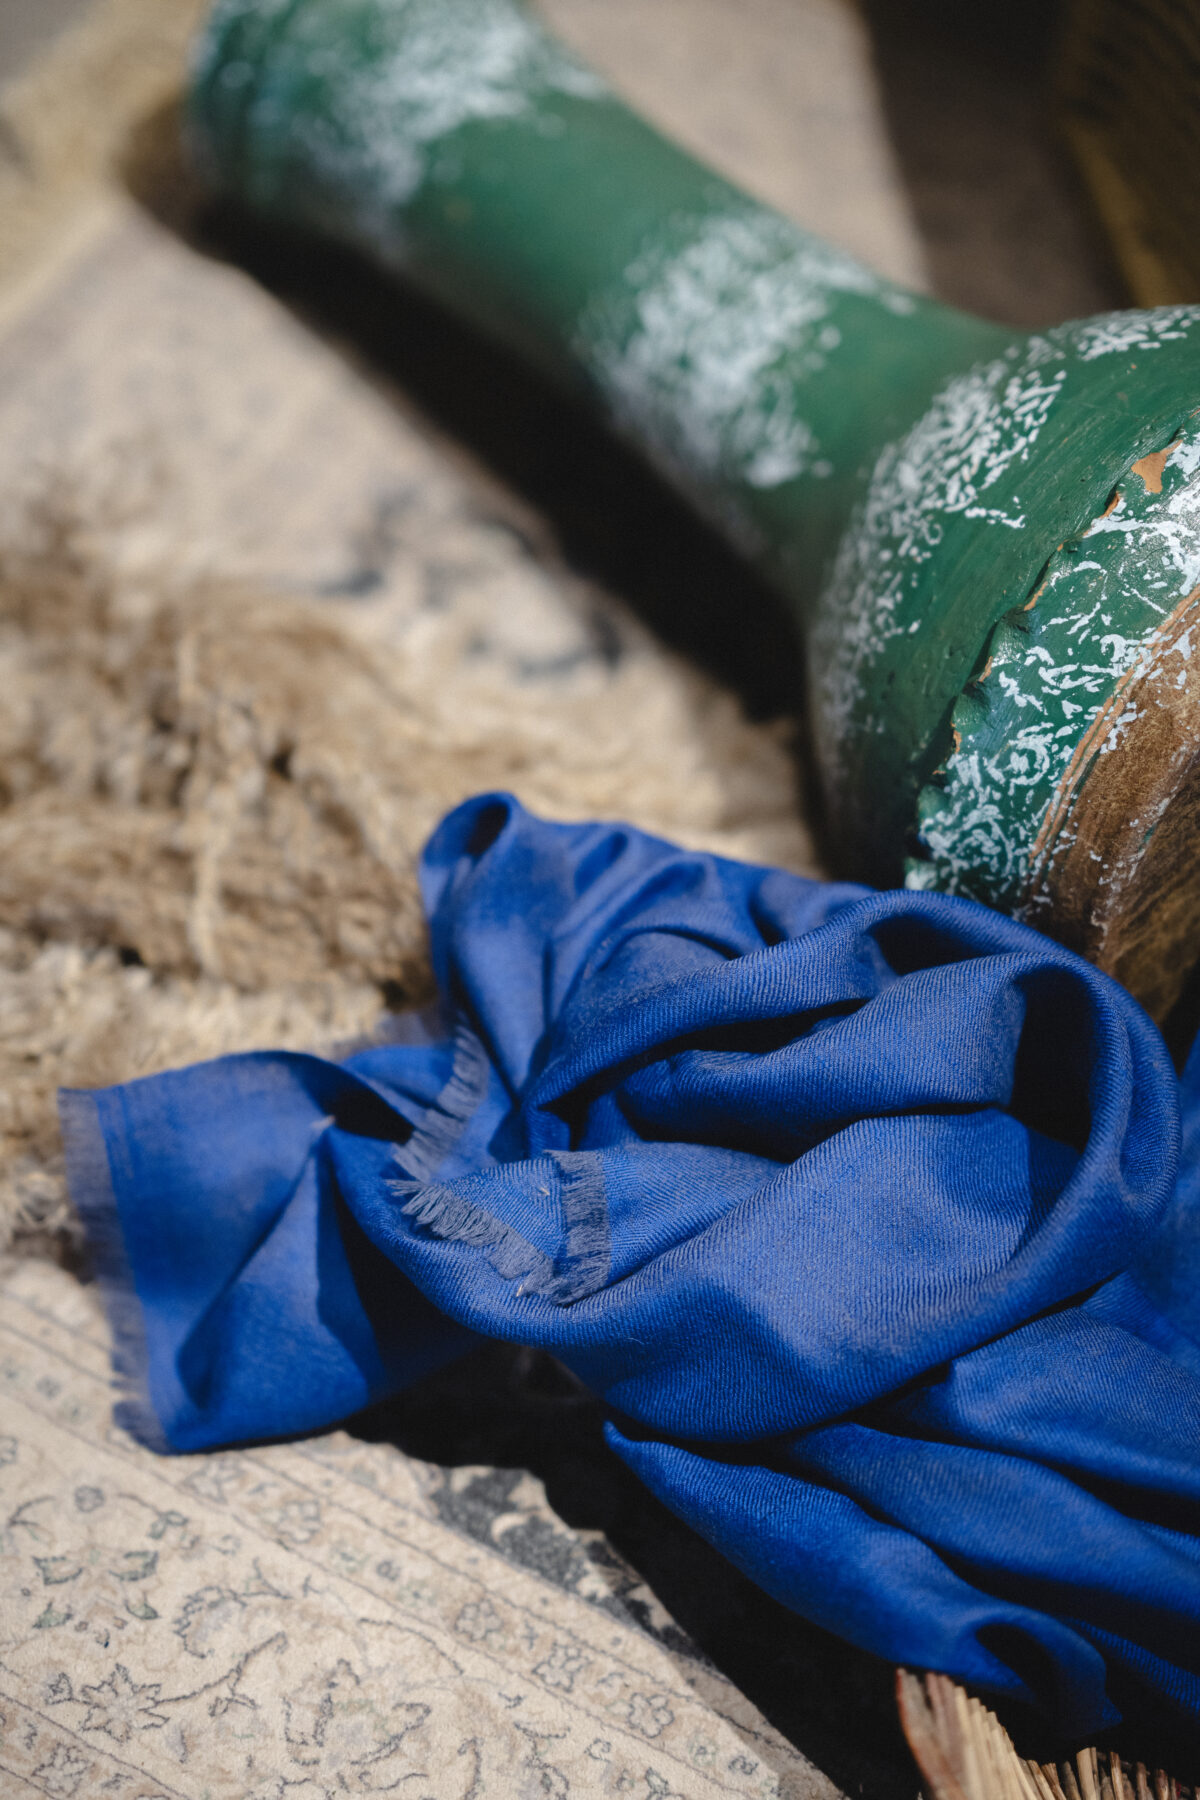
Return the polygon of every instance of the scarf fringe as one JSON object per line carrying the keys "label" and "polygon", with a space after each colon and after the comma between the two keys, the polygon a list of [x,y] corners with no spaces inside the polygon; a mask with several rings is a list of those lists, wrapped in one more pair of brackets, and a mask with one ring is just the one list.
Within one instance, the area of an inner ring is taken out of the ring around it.
{"label": "scarf fringe", "polygon": [[404,1215],[438,1239],[458,1242],[484,1250],[491,1265],[503,1279],[522,1279],[521,1292],[542,1292],[554,1276],[553,1265],[547,1257],[519,1233],[448,1186],[436,1184],[414,1188],[407,1183],[395,1182],[392,1189],[401,1197],[407,1196],[403,1209]]}
{"label": "scarf fringe", "polygon": [[453,1060],[450,1077],[407,1140],[397,1147],[396,1160],[404,1175],[416,1182],[428,1182],[445,1160],[486,1094],[490,1067],[487,1053],[475,1032],[461,1019],[455,1029]]}
{"label": "scarf fringe", "polygon": [[[568,1305],[604,1287],[612,1264],[604,1174],[600,1156],[591,1152],[551,1152],[543,1160],[562,1208],[566,1240],[564,1256],[555,1262],[513,1228],[448,1184],[420,1184],[393,1178],[388,1186],[403,1203],[403,1214],[434,1237],[484,1250],[492,1267],[504,1280],[521,1280],[520,1294],[538,1294],[558,1305]],[[397,1147],[396,1162],[405,1163],[406,1145]]]}
{"label": "scarf fringe", "polygon": [[561,1268],[555,1270],[553,1277],[537,1289],[556,1304],[566,1305],[596,1292],[607,1284],[611,1268],[611,1248],[605,1180],[601,1156],[593,1152],[551,1152],[549,1159],[557,1171],[559,1196],[566,1228],[566,1249]]}

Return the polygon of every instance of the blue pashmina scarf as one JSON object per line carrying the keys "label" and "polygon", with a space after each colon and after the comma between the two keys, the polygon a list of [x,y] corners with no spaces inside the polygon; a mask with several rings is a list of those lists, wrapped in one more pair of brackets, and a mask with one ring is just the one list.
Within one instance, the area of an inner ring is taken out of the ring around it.
{"label": "blue pashmina scarf", "polygon": [[497,794],[458,807],[432,836],[420,868],[443,1010],[340,1062],[289,1052],[239,1055],[105,1090],[62,1095],[70,1180],[117,1299],[128,1421],[144,1439],[177,1452],[315,1430],[397,1390],[486,1337],[545,1347],[604,1400],[610,1445],[665,1504],[786,1606],[886,1659],[941,1670],[997,1696],[1037,1704],[1065,1731],[1086,1733],[1163,1702],[1200,1723],[1200,1056],[1178,1082],[1158,1031],[1122,987],[1036,933],[967,900],[820,883],[677,848],[625,826],[548,824]]}

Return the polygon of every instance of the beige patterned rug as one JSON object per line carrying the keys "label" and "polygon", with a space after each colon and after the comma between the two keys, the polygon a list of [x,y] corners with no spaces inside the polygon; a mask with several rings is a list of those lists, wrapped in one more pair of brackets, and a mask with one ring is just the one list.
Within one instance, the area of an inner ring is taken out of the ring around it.
{"label": "beige patterned rug", "polygon": [[[303,1443],[170,1460],[142,1450],[110,1425],[106,1330],[91,1293],[46,1263],[25,1260],[10,1268],[0,1290],[0,1501],[5,1519],[0,1641],[0,1792],[149,1800],[323,1800],[333,1795],[388,1792],[447,1800],[572,1795],[831,1799],[838,1791],[701,1657],[637,1622],[662,1610],[607,1545],[562,1527],[533,1476],[519,1476],[477,1534],[447,1519],[494,1472],[468,1465],[448,1470],[341,1432]],[[542,1537],[545,1576],[514,1559],[510,1539]]]}

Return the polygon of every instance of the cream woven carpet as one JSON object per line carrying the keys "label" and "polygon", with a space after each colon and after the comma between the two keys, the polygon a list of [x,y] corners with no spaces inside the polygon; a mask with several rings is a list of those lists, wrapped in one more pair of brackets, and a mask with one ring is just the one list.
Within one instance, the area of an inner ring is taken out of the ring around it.
{"label": "cream woven carpet", "polygon": [[[620,815],[688,842],[811,869],[788,730],[748,720],[734,695],[653,634],[629,601],[674,630],[708,596],[747,612],[756,595],[630,463],[611,471],[571,418],[412,301],[389,302],[337,259],[310,260],[210,220],[179,170],[171,105],[193,6],[177,0],[101,0],[1,97],[0,357],[0,1224],[11,1248],[0,1303],[0,1793],[152,1800],[306,1800],[376,1791],[431,1797],[904,1795],[915,1785],[892,1718],[889,1672],[791,1621],[661,1513],[602,1449],[595,1410],[544,1358],[484,1352],[378,1417],[314,1442],[170,1461],[144,1453],[111,1425],[106,1326],[82,1268],[61,1174],[52,1092],[254,1045],[325,1046],[387,1030],[387,1013],[429,992],[412,859],[440,812],[471,791],[501,785],[555,817]],[[553,0],[553,16],[650,106],[736,174],[901,277],[920,279],[919,259],[883,144],[860,29],[841,0],[660,0]],[[506,478],[538,460],[578,462],[559,528]],[[615,533],[630,541],[589,561],[573,545]]]}
{"label": "cream woven carpet", "polygon": [[[341,1432],[309,1443],[169,1460],[141,1450],[110,1426],[106,1331],[91,1293],[48,1265],[23,1261],[1,1287],[0,1366],[5,1405],[0,1464],[6,1527],[2,1621],[0,1792],[151,1800],[216,1796],[317,1800],[333,1795],[387,1792],[432,1797],[578,1795],[678,1796],[833,1796],[835,1789],[714,1670],[670,1635],[661,1607],[601,1539],[562,1527],[536,1479],[465,1465],[448,1470]],[[529,1566],[535,1543],[545,1574]]]}

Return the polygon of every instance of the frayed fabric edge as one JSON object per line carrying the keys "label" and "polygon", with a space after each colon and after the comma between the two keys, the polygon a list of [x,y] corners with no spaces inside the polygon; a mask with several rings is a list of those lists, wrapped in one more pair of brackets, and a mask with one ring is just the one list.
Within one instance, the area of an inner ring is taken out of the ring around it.
{"label": "frayed fabric edge", "polygon": [[94,1094],[86,1090],[60,1089],[57,1096],[69,1192],[84,1227],[92,1267],[112,1332],[111,1368],[118,1396],[113,1409],[115,1423],[143,1445],[160,1453],[173,1451],[149,1395],[149,1357],[143,1313],[123,1239],[108,1154]]}
{"label": "frayed fabric edge", "polygon": [[476,1033],[461,1019],[455,1029],[451,1074],[435,1100],[427,1109],[407,1140],[397,1148],[396,1160],[404,1175],[415,1182],[428,1182],[444,1162],[486,1094],[490,1064],[486,1052]]}
{"label": "frayed fabric edge", "polygon": [[538,1290],[558,1305],[566,1305],[599,1291],[608,1283],[611,1267],[611,1244],[603,1160],[596,1152],[549,1152],[549,1159],[557,1171],[560,1201],[566,1230],[566,1248],[562,1270]]}
{"label": "frayed fabric edge", "polygon": [[[606,1284],[612,1264],[603,1160],[594,1152],[552,1152],[543,1160],[555,1177],[565,1228],[565,1252],[557,1264],[513,1228],[448,1184],[421,1184],[396,1176],[387,1185],[402,1205],[403,1214],[417,1226],[442,1241],[460,1243],[483,1251],[494,1270],[504,1280],[519,1280],[518,1295],[535,1294],[564,1307],[597,1291]],[[404,1146],[398,1146],[395,1160],[403,1167]]]}
{"label": "frayed fabric edge", "polygon": [[397,1179],[390,1184],[395,1195],[404,1200],[403,1214],[431,1235],[441,1240],[460,1243],[482,1250],[497,1273],[505,1280],[522,1280],[518,1292],[541,1292],[554,1277],[553,1265],[547,1257],[519,1233],[448,1186],[437,1184],[419,1186]]}

